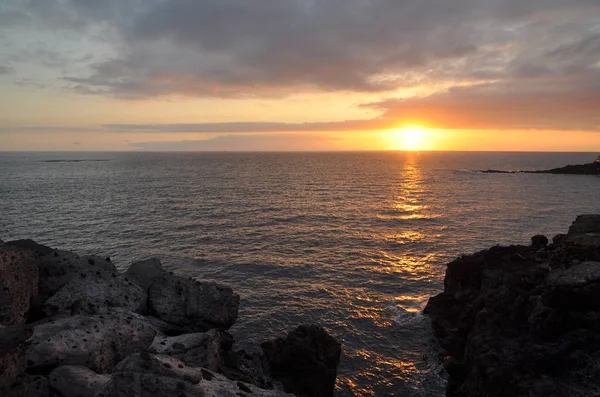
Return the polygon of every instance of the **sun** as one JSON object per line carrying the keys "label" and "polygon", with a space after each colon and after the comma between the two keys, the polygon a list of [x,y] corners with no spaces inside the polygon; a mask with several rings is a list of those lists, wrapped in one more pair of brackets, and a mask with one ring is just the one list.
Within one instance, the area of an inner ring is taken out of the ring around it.
{"label": "sun", "polygon": [[418,126],[406,126],[396,131],[396,140],[398,145],[400,149],[404,150],[417,151],[423,149],[426,136],[426,129],[422,127]]}

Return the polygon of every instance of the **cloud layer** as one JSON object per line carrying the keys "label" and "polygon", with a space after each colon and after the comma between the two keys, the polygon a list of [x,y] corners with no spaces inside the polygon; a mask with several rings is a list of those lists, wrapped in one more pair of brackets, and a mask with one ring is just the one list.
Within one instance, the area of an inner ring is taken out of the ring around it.
{"label": "cloud layer", "polygon": [[[59,48],[22,52],[5,52],[0,60],[0,74],[13,75],[20,61],[59,71],[62,88],[81,93],[135,99],[167,96],[276,98],[304,92],[378,93],[389,98],[378,103],[362,105],[381,110],[381,117],[366,125],[391,125],[403,120],[417,121],[443,128],[523,128],[599,130],[600,86],[600,6],[599,0],[277,0],[106,0],[8,0],[0,12],[0,33],[14,35],[16,41],[27,39],[27,34],[62,38],[71,52]],[[398,89],[433,86],[451,87],[427,96],[398,99]],[[66,37],[81,36],[101,50],[80,55]],[[332,125],[300,125],[298,131],[348,129],[346,124]],[[262,123],[228,125],[228,131],[256,131]],[[289,130],[289,125],[263,124],[261,132]],[[220,126],[204,125],[213,132]]]}

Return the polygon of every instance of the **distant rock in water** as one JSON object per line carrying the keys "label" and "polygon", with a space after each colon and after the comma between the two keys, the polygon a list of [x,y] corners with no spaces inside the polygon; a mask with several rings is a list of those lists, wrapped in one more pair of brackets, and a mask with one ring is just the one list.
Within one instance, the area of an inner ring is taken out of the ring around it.
{"label": "distant rock in water", "polygon": [[494,247],[472,255],[461,257],[448,264],[444,285],[444,292],[430,299],[424,311],[431,319],[435,334],[448,356],[444,364],[449,376],[447,396],[456,397],[487,396],[491,397],[516,396],[544,397],[553,396],[598,396],[600,389],[600,215],[585,215],[577,218],[566,235],[558,235],[550,245],[544,236],[534,236],[531,246]]}
{"label": "distant rock in water", "polygon": [[595,162],[587,164],[579,165],[569,165],[564,167],[546,170],[530,171],[525,170],[521,171],[492,170],[479,171],[482,173],[502,173],[506,174],[523,173],[546,174],[553,174],[576,175],[600,175],[600,161],[596,160]]}
{"label": "distant rock in water", "polygon": [[85,397],[174,396],[233,396],[282,397],[295,395],[302,397],[324,397],[333,395],[342,346],[320,326],[301,326],[285,338],[263,343],[263,353],[249,354],[243,351],[233,352],[234,339],[226,331],[238,318],[239,296],[230,288],[210,282],[200,282],[166,272],[158,259],[136,262],[124,273],[119,273],[110,259],[93,256],[80,256],[72,252],[55,250],[28,240],[0,242],[0,371],[0,397],[56,397],[81,396]]}
{"label": "distant rock in water", "polygon": [[52,163],[60,163],[65,162],[69,163],[84,162],[106,162],[111,160],[105,159],[59,159],[55,159],[53,160],[42,160],[39,162]]}

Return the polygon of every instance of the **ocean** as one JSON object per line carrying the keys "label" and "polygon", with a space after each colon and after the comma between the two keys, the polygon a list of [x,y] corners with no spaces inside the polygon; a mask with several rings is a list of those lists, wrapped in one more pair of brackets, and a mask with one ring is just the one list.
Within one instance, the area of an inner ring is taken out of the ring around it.
{"label": "ocean", "polygon": [[342,396],[444,396],[444,376],[428,320],[421,312],[428,298],[442,290],[445,264],[453,258],[498,244],[528,243],[533,234],[553,235],[565,232],[578,213],[600,213],[600,177],[524,174],[481,174],[477,170],[543,169],[594,161],[596,153],[333,152],[313,153],[131,153],[96,152],[0,153],[0,238],[4,240],[29,238],[53,247],[110,256],[122,270],[133,261],[157,255],[171,271],[232,286],[241,296],[239,319],[231,330],[240,348],[252,349],[257,343],[281,335],[303,323],[321,323],[344,345],[336,395]]}

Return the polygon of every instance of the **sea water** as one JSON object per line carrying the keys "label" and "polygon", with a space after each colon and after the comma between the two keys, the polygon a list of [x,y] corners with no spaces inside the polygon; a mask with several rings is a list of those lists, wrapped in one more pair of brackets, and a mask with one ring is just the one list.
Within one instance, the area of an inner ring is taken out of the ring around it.
{"label": "sea water", "polygon": [[429,296],[442,291],[445,264],[457,256],[498,244],[527,243],[532,235],[542,233],[550,236],[565,232],[578,213],[600,213],[600,177],[524,174],[480,174],[477,170],[543,169],[594,161],[596,154],[566,153],[349,152],[305,153],[37,153],[0,153],[0,239],[30,238],[53,247],[110,256],[122,270],[132,261],[157,255],[168,269],[202,280],[212,280],[232,286],[241,296],[239,319],[231,330],[240,348],[252,349],[259,342],[285,334],[289,330],[302,323],[321,323],[344,345],[336,395],[340,396],[443,396],[444,378],[428,320],[421,312]]}

